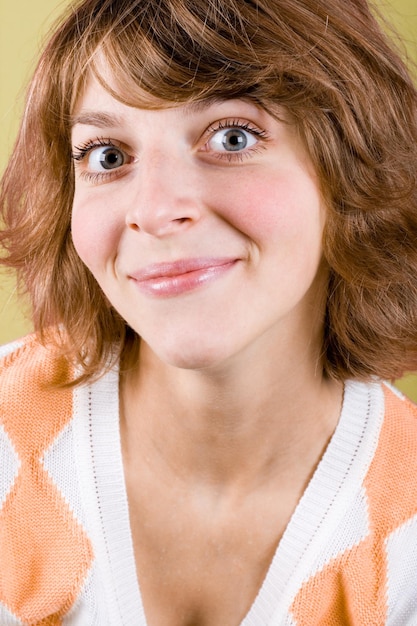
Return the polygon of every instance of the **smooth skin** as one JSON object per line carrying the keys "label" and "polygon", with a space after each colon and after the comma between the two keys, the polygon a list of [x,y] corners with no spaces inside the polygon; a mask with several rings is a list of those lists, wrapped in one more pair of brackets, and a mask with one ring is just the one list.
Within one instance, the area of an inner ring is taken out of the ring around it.
{"label": "smooth skin", "polygon": [[72,224],[73,240],[79,255],[94,275],[111,303],[141,337],[139,362],[120,378],[122,448],[138,579],[149,626],[238,626],[257,595],[282,534],[334,431],[341,409],[342,385],[324,378],[320,361],[325,301],[326,272],[321,243],[326,213],[312,166],[294,128],[283,113],[276,117],[246,100],[227,100],[149,110],[122,105],[91,78],[74,112],[73,145],[76,181]]}

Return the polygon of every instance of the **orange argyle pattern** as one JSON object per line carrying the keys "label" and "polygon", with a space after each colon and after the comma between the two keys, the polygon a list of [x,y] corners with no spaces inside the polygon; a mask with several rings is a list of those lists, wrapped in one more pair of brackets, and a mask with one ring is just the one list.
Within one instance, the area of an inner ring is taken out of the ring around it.
{"label": "orange argyle pattern", "polygon": [[[400,401],[389,388],[385,388],[385,417],[376,452],[364,483],[368,505],[368,519],[369,533],[359,544],[341,551],[340,555],[332,560],[320,571],[305,582],[294,600],[291,610],[296,626],[341,626],[354,624],[378,626],[385,626],[387,619],[387,589],[389,574],[386,544],[391,534],[417,514],[416,489],[410,487],[416,483],[415,465],[417,434],[417,408],[406,400]],[[409,411],[404,411],[401,405],[406,402],[409,407]],[[417,596],[417,579],[415,585]]]}
{"label": "orange argyle pattern", "polygon": [[[32,626],[56,626],[62,624],[62,617],[70,608],[79,594],[92,563],[93,555],[91,543],[58,489],[42,465],[43,455],[72,418],[72,391],[67,389],[50,388],[50,383],[62,383],[69,380],[71,372],[65,360],[47,353],[45,349],[33,341],[3,360],[0,369],[3,382],[2,401],[0,408],[0,422],[19,460],[19,468],[0,509],[0,602],[23,623]],[[19,390],[27,390],[24,396]]]}

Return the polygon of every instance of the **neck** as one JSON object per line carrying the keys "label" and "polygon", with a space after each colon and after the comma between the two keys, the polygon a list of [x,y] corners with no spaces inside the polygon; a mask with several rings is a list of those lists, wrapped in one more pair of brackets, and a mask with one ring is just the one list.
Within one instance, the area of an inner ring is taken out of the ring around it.
{"label": "neck", "polygon": [[160,471],[173,473],[182,481],[204,483],[221,487],[232,486],[247,489],[256,488],[260,482],[268,480],[271,475],[296,477],[298,473],[309,474],[321,456],[334,430],[340,412],[341,396],[341,385],[324,378],[316,358],[312,361],[311,349],[303,355],[291,353],[288,357],[279,361],[271,354],[258,361],[249,355],[237,363],[209,371],[184,370],[172,367],[160,361],[147,345],[142,343],[138,366],[123,377],[121,384],[122,414],[122,431],[126,456],[132,460],[145,454]]}

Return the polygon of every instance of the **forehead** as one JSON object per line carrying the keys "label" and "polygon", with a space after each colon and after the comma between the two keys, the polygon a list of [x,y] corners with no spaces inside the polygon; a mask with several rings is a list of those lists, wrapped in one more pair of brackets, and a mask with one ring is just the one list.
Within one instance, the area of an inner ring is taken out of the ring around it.
{"label": "forehead", "polygon": [[172,111],[174,115],[182,115],[189,118],[202,115],[212,111],[217,115],[230,115],[235,105],[239,104],[239,111],[248,115],[271,115],[282,122],[286,117],[283,107],[276,107],[273,113],[258,103],[247,98],[237,99],[233,98],[211,97],[182,103],[169,101],[152,101],[153,106],[149,106],[141,101],[135,106],[123,102],[119,97],[115,97],[95,78],[90,76],[77,100],[76,104],[70,118],[70,123],[72,128],[79,125],[87,125],[102,129],[120,127],[129,122],[133,117],[137,120],[139,111],[152,111],[165,110]]}
{"label": "forehead", "polygon": [[105,106],[117,107],[117,103],[133,108],[156,109],[174,108],[183,105],[188,106],[190,111],[197,111],[205,108],[214,102],[225,100],[227,98],[219,94],[209,94],[205,96],[197,91],[193,96],[185,97],[179,88],[172,90],[169,97],[159,96],[146,90],[145,88],[135,76],[126,74],[122,76],[116,73],[102,50],[98,49],[91,59],[83,76],[79,78],[71,109],[73,117],[77,115],[81,108],[90,107],[90,100],[95,108]]}
{"label": "forehead", "polygon": [[126,102],[125,98],[113,88],[108,89],[101,84],[94,76],[89,76],[76,100],[71,117],[71,121],[72,125],[80,120],[80,116],[85,115],[84,110],[103,110],[102,118],[103,122],[107,124],[106,109],[111,109],[114,116],[117,109],[123,110],[127,108],[152,110],[157,109],[183,108],[191,112],[189,113],[202,111],[217,102],[222,102],[226,98],[216,97],[210,97],[199,100],[192,100],[184,103],[159,99],[155,98],[144,92],[135,103]]}

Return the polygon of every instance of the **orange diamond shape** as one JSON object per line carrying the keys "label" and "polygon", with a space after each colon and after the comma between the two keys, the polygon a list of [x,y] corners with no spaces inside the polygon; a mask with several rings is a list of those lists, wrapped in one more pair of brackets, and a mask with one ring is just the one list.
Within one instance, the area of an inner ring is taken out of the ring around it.
{"label": "orange diamond shape", "polygon": [[6,360],[1,372],[2,388],[6,390],[0,410],[0,421],[12,442],[21,462],[20,470],[0,512],[0,601],[22,621],[39,626],[61,624],[61,618],[73,604],[81,589],[93,559],[91,542],[42,465],[41,460],[46,450],[72,418],[72,391],[68,389],[52,389],[46,386],[52,382],[60,384],[69,380],[71,372],[65,359],[52,356],[42,347],[33,342]]}

